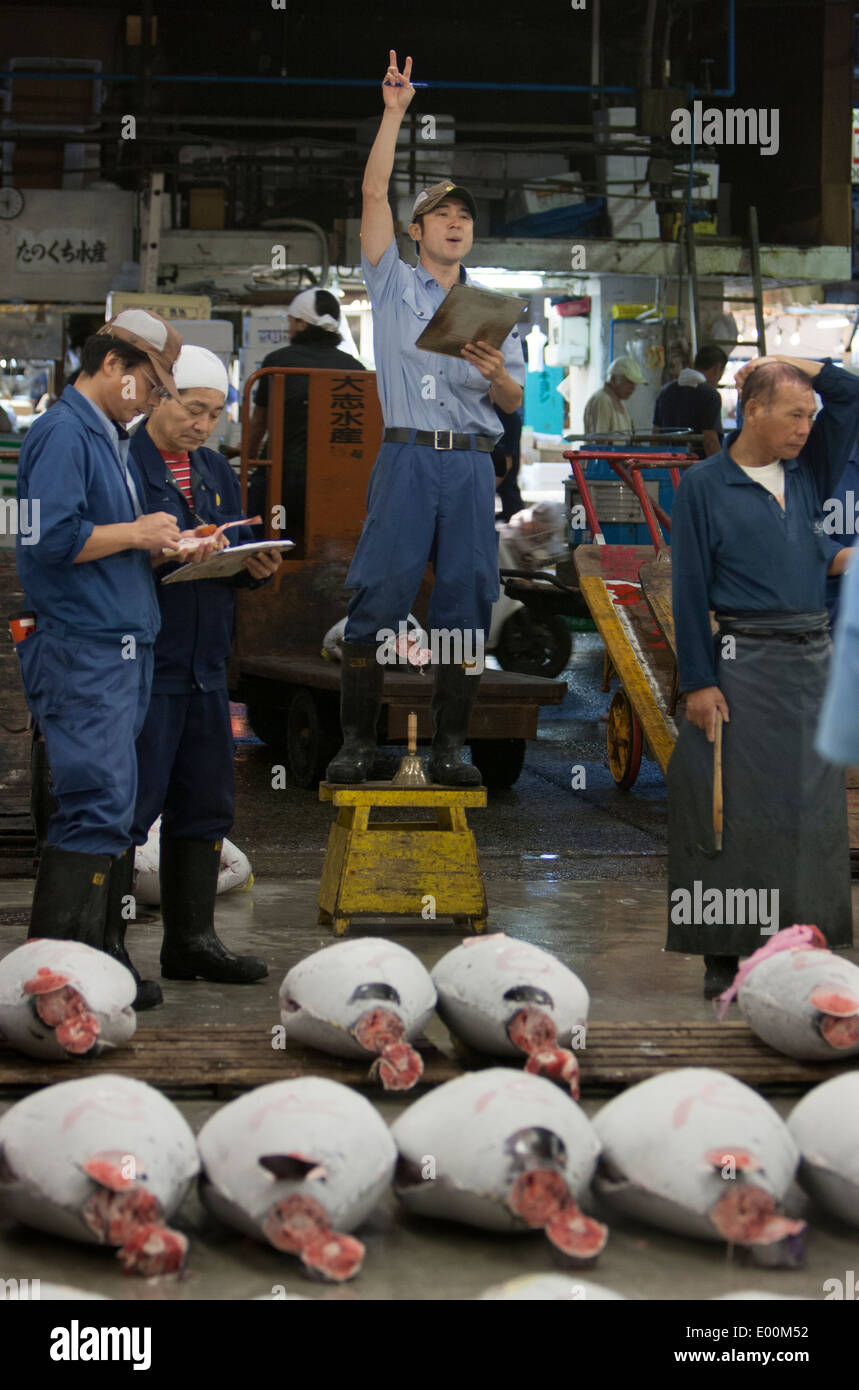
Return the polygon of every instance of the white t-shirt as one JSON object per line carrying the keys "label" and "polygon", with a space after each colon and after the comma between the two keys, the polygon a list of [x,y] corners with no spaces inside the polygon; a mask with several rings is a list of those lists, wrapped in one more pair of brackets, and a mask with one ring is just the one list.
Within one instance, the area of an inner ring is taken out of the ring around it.
{"label": "white t-shirt", "polygon": [[781,460],[771,464],[757,467],[749,467],[738,465],[746,475],[762,485],[774,495],[780,506],[784,511],[784,467]]}

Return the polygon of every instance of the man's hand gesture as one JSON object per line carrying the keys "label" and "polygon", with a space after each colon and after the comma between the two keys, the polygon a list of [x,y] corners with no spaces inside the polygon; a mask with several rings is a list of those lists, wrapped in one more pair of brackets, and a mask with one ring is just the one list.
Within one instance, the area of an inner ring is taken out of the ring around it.
{"label": "man's hand gesture", "polygon": [[412,67],[412,58],[407,56],[402,74],[398,71],[396,51],[390,50],[389,56],[390,64],[383,82],[383,99],[385,107],[404,113],[408,107],[415,93],[415,89],[410,82]]}

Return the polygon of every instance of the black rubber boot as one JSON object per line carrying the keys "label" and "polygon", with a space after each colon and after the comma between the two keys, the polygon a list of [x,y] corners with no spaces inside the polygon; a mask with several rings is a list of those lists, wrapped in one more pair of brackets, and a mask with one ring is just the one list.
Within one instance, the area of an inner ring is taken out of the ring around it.
{"label": "black rubber boot", "polygon": [[110,855],[78,853],[43,844],[33,896],[28,939],[45,938],[80,941],[97,949],[103,949],[109,875],[112,862]]}
{"label": "black rubber boot", "polygon": [[132,1007],[138,1012],[157,1006],[163,1002],[163,994],[156,981],[142,979],[124,947],[128,919],[126,915],[128,904],[122,900],[131,896],[134,867],[134,849],[129,849],[112,861],[109,881],[103,950],[131,971],[137,984],[137,993]]}
{"label": "black rubber boot", "polygon": [[705,972],[704,991],[704,998],[711,999],[717,997],[730,987],[734,980],[739,966],[739,956],[704,955]]}
{"label": "black rubber boot", "polygon": [[263,959],[251,956],[237,956],[230,952],[217,937],[214,927],[214,912],[222,842],[167,837],[162,832],[160,856],[161,907],[164,935],[161,952],[162,978],[183,980],[202,979],[219,983],[250,983],[268,976],[268,970]]}
{"label": "black rubber boot", "polygon": [[438,664],[435,669],[432,703],[434,735],[427,771],[431,781],[446,785],[461,786],[481,785],[481,776],[477,767],[462,761],[461,751],[467,735],[469,719],[479,684],[479,675],[470,675],[462,664]]}
{"label": "black rubber boot", "polygon": [[352,784],[365,781],[372,766],[376,748],[376,729],[381,703],[384,669],[377,659],[377,647],[375,643],[342,642],[341,699],[340,714],[344,743],[337,755],[329,764],[325,775],[329,783]]}

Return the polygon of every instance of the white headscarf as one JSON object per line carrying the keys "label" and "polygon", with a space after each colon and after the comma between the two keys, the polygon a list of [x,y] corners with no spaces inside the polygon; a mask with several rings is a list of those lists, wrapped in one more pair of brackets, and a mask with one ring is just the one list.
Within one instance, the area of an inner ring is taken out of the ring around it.
{"label": "white headscarf", "polygon": [[313,326],[320,327],[327,331],[340,333],[340,322],[329,314],[318,315],[315,305],[317,289],[308,289],[295,297],[289,305],[287,311],[288,315],[296,319],[300,319]]}
{"label": "white headscarf", "polygon": [[173,375],[176,386],[180,391],[193,388],[205,388],[217,390],[226,397],[229,389],[229,381],[227,371],[223,363],[211,350],[195,345],[187,344],[182,346],[174,367]]}

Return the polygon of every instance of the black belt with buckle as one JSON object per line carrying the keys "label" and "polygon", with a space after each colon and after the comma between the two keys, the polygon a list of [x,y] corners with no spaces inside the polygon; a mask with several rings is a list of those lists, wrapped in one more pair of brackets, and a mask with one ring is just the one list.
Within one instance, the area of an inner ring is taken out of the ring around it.
{"label": "black belt with buckle", "polygon": [[402,428],[386,428],[383,435],[383,442],[413,443],[432,447],[439,451],[460,450],[477,451],[491,453],[495,446],[494,441],[482,436],[458,433],[448,430],[425,431]]}

